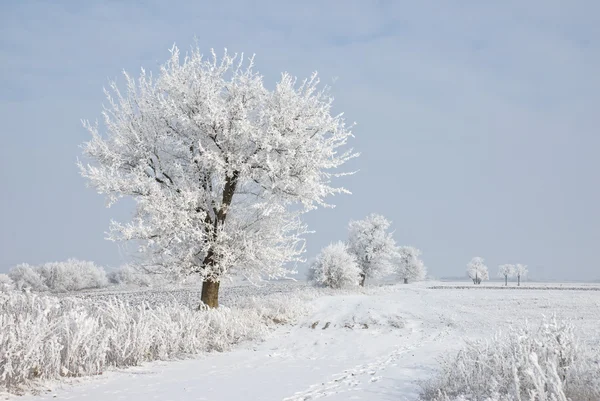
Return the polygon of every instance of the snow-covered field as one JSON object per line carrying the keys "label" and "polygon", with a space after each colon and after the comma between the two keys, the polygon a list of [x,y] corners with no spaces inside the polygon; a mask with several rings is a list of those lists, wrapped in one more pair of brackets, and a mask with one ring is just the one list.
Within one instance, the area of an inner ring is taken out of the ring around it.
{"label": "snow-covered field", "polygon": [[[243,344],[231,352],[207,354],[183,361],[149,363],[139,367],[109,372],[99,376],[58,384],[40,395],[8,398],[28,400],[200,400],[306,400],[313,399],[340,400],[416,400],[419,392],[418,381],[433,376],[438,356],[456,351],[461,347],[463,339],[485,337],[508,326],[540,321],[543,315],[571,319],[582,339],[594,343],[600,342],[598,323],[600,304],[600,292],[576,290],[512,291],[489,289],[475,291],[459,289],[428,289],[433,285],[448,285],[448,283],[424,283],[390,286],[368,289],[362,292],[325,295],[314,299],[311,312],[293,325],[280,327],[260,344]],[[223,302],[227,304],[227,297],[241,297],[271,291],[285,291],[303,284],[276,284],[260,289],[246,286],[226,288],[223,293]],[[152,290],[117,294],[130,300],[136,297],[160,301],[161,297],[176,296],[195,302],[193,290],[161,291]],[[88,297],[109,295],[96,293],[82,295]]]}

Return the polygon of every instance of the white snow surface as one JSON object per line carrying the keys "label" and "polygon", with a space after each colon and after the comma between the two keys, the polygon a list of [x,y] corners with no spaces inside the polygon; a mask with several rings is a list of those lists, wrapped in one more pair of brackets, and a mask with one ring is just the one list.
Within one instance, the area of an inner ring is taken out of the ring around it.
{"label": "white snow surface", "polygon": [[515,291],[496,289],[471,290],[450,288],[430,289],[431,282],[366,289],[363,293],[324,296],[314,300],[313,312],[293,325],[281,327],[261,344],[245,344],[231,352],[207,354],[183,361],[149,363],[139,367],[111,371],[100,376],[53,384],[42,395],[6,396],[8,400],[79,400],[83,401],[116,400],[143,401],[147,400],[176,401],[201,400],[218,401],[267,400],[368,400],[373,401],[396,400],[417,400],[420,388],[417,382],[434,376],[438,356],[458,351],[464,338],[479,338],[487,336],[510,325],[541,321],[542,315],[571,319],[583,340],[598,343],[597,321],[600,304],[600,291],[562,290]]}

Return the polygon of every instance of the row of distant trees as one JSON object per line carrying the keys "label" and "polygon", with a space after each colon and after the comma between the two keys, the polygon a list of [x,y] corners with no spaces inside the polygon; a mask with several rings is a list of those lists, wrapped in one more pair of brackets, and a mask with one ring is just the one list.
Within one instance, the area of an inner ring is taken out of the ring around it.
{"label": "row of distant trees", "polygon": [[[485,264],[483,258],[479,257],[474,257],[467,265],[467,275],[472,279],[474,284],[480,284],[484,280],[489,280],[489,275],[488,268]],[[508,279],[515,277],[517,278],[517,285],[520,286],[521,278],[525,277],[528,273],[527,265],[521,264],[504,264],[499,266],[498,275],[505,278],[505,286],[508,286]]]}
{"label": "row of distant trees", "polygon": [[309,270],[309,280],[316,284],[334,288],[341,288],[355,286],[363,286],[368,278],[375,278],[394,275],[405,282],[423,280],[426,275],[426,267],[420,258],[421,254],[420,250],[411,246],[398,246],[389,230],[392,223],[383,216],[376,214],[371,214],[364,219],[350,222],[348,226],[348,239],[344,242],[340,241],[323,248]]}

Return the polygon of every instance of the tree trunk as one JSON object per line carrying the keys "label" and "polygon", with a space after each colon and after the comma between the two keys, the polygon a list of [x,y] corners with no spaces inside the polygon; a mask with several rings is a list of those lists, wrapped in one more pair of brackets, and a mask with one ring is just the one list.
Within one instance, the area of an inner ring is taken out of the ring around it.
{"label": "tree trunk", "polygon": [[520,286],[520,275],[518,275],[518,286]]}
{"label": "tree trunk", "polygon": [[364,286],[366,279],[366,275],[364,273],[360,273],[360,279],[359,283],[361,287],[365,287]]}
{"label": "tree trunk", "polygon": [[478,279],[478,273],[476,273],[475,282],[475,284],[479,284]]}
{"label": "tree trunk", "polygon": [[[239,171],[235,170],[232,175],[226,177],[223,193],[221,206],[218,211],[216,209],[213,224],[214,229],[212,230],[213,239],[216,239],[217,233],[220,226],[224,225],[227,215],[228,210],[232,202],[236,190],[239,177]],[[217,308],[220,282],[216,281],[204,281],[202,286],[200,310],[203,304],[211,308]],[[214,266],[215,262],[215,256],[214,251],[211,247],[207,253],[202,264],[203,268],[210,266]]]}
{"label": "tree trunk", "polygon": [[505,275],[505,286],[507,286],[507,275]]}
{"label": "tree trunk", "polygon": [[218,308],[218,294],[219,290],[220,282],[210,281],[204,281],[202,286],[201,299],[202,303],[206,305],[210,308]]}
{"label": "tree trunk", "polygon": [[408,278],[404,278],[404,284],[408,284]]}

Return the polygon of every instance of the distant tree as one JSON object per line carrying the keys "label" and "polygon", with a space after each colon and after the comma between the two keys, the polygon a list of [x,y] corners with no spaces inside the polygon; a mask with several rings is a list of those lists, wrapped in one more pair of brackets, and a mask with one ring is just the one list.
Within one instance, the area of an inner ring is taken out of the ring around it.
{"label": "distant tree", "polygon": [[423,262],[420,258],[421,252],[419,249],[411,246],[403,246],[398,249],[397,274],[403,279],[405,284],[411,281],[420,281],[425,279],[427,272],[427,270]]}
{"label": "distant tree", "polygon": [[309,269],[309,281],[332,288],[343,288],[359,285],[359,278],[361,271],[354,255],[348,252],[347,245],[342,242],[337,242],[322,249],[316,260]]}
{"label": "distant tree", "polygon": [[147,257],[143,264],[163,270],[199,275],[203,281],[201,301],[210,307],[217,307],[220,281],[236,272],[249,279],[283,277],[291,271],[283,267],[301,260],[306,229],[300,218],[304,212],[326,205],[325,197],[348,191],[331,185],[332,178],[344,175],[334,171],[357,154],[342,149],[352,135],[341,114],[332,114],[332,99],[326,89],[320,90],[317,75],[300,82],[285,73],[271,91],[263,85],[263,77],[253,69],[254,61],[226,54],[219,60],[213,51],[212,58],[204,58],[196,48],[181,63],[178,49],[173,47],[170,59],[155,77],[142,71],[138,80],[126,75],[126,90],[124,95],[113,82],[104,113],[105,134],[95,125],[84,122],[93,139],[84,144],[84,153],[96,164],[79,166],[81,173],[97,191],[107,195],[109,205],[126,196],[133,197],[137,207],[135,216],[129,224],[112,223],[110,240],[133,240],[141,244],[141,250]]}
{"label": "distant tree", "polygon": [[371,214],[364,219],[350,222],[348,227],[349,231],[348,245],[349,251],[355,255],[361,270],[360,277],[360,285],[364,286],[366,279],[385,275],[393,271],[393,259],[398,250],[392,235],[388,230],[391,224],[385,217],[377,214]]}
{"label": "distant tree", "polygon": [[489,279],[488,267],[484,263],[484,259],[480,257],[475,257],[467,264],[467,273],[469,277],[473,280],[474,284],[481,284],[482,281]]}
{"label": "distant tree", "polygon": [[515,265],[511,264],[504,264],[499,266],[499,276],[504,276],[505,280],[505,286],[507,286],[508,279],[509,277],[513,277],[515,273]]}
{"label": "distant tree", "polygon": [[527,265],[520,264],[516,264],[515,269],[515,275],[517,276],[518,282],[518,286],[520,286],[521,278],[527,276],[528,272]]}

